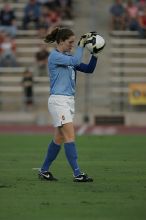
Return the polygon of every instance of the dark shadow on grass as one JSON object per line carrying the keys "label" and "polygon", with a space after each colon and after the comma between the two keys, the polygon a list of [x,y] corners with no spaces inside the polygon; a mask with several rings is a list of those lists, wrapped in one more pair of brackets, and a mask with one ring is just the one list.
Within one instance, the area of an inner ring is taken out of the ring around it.
{"label": "dark shadow on grass", "polygon": [[7,188],[12,188],[14,186],[5,184],[0,184],[0,189]]}

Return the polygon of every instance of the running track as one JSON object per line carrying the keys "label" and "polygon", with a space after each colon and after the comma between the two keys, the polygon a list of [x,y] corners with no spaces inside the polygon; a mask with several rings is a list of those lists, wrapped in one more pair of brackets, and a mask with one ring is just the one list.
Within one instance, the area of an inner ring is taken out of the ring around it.
{"label": "running track", "polygon": [[[146,135],[146,127],[141,127],[133,126],[135,127],[117,126],[89,126],[87,124],[80,126],[76,127],[76,134],[79,135],[87,134],[92,135],[133,135]],[[0,134],[52,134],[54,130],[55,129],[51,126],[45,126],[27,125],[0,125]]]}

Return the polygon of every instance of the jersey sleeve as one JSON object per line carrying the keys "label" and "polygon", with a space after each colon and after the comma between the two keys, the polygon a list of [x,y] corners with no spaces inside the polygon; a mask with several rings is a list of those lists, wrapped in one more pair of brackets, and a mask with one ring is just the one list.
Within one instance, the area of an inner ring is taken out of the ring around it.
{"label": "jersey sleeve", "polygon": [[95,69],[97,62],[97,58],[95,56],[91,56],[91,58],[88,64],[86,64],[82,63],[76,67],[76,70],[81,72],[88,73],[93,73]]}
{"label": "jersey sleeve", "polygon": [[53,58],[53,63],[59,65],[70,66],[68,65],[75,66],[76,66],[80,64],[82,59],[83,53],[83,48],[81,47],[77,47],[77,48],[74,55],[72,55],[74,56],[65,54],[58,52],[57,54],[56,52]]}

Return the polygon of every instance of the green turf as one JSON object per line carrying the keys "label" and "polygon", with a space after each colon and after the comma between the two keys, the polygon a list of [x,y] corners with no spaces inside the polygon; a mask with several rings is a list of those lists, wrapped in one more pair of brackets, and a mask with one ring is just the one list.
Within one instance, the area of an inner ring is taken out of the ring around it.
{"label": "green turf", "polygon": [[52,166],[52,170],[55,176],[59,178],[59,182],[45,182],[38,180],[36,171],[31,168],[40,167],[47,149],[47,145],[52,137],[45,135],[30,135],[24,136],[4,135],[0,135],[0,220],[63,220],[146,220],[146,137],[142,136],[88,136],[78,137],[77,140],[80,167],[94,178],[94,183],[76,183],[72,182],[72,172],[66,161],[63,148],[57,160]]}

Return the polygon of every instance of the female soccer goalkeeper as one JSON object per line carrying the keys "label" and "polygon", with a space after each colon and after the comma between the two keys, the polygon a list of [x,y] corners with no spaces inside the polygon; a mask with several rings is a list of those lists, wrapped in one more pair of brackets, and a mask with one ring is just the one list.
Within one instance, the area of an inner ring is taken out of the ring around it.
{"label": "female soccer goalkeeper", "polygon": [[71,55],[71,52],[74,46],[75,40],[75,36],[72,30],[64,28],[55,28],[51,33],[46,36],[45,41],[47,43],[51,43],[56,42],[57,44],[56,48],[50,54],[48,60],[48,65],[50,81],[50,96],[48,100],[48,108],[53,120],[53,122],[55,129],[54,137],[49,145],[45,160],[39,172],[39,177],[44,180],[50,181],[57,180],[52,174],[49,170],[52,163],[56,158],[60,150],[62,142],[64,146],[66,157],[73,171],[74,175],[73,181],[78,182],[91,182],[94,180],[86,174],[81,172],[77,162],[77,154],[75,142],[75,134],[73,122],[74,110],[74,97],[75,93],[76,75],[78,70],[85,73],[93,73],[97,63],[97,59],[93,54],[88,64],[81,63],[82,58],[83,54],[83,50],[85,46],[87,38],[90,36],[90,33],[86,34],[81,37],[74,55]]}

